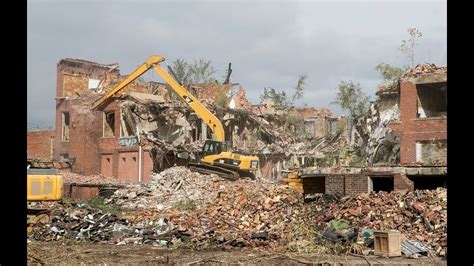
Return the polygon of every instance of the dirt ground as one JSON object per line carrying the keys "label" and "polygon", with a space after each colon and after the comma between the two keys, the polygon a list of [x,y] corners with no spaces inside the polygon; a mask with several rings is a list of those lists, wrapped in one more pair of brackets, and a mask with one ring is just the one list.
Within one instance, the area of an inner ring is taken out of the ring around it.
{"label": "dirt ground", "polygon": [[331,265],[335,264],[366,265],[378,264],[415,265],[423,264],[436,265],[447,265],[446,261],[427,258],[414,259],[402,258],[385,258],[370,256],[365,258],[352,256],[318,256],[313,254],[289,253],[279,253],[259,250],[243,249],[228,251],[194,251],[179,249],[173,249],[143,245],[131,245],[119,246],[107,244],[69,242],[43,242],[33,241],[28,244],[28,265],[49,264],[70,264],[121,265],[125,264],[148,265],[164,264],[169,265],[258,265]]}

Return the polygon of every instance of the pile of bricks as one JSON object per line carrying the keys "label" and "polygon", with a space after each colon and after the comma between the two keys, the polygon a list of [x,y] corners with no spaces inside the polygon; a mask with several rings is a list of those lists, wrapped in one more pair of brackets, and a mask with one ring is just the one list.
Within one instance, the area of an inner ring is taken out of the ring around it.
{"label": "pile of bricks", "polygon": [[59,174],[63,177],[63,182],[67,184],[121,184],[127,184],[131,182],[126,180],[121,180],[101,175],[90,175],[86,176],[70,172],[62,172]]}
{"label": "pile of bricks", "polygon": [[[163,236],[164,232],[154,233],[152,238],[142,233],[127,233],[126,236],[141,244],[152,243],[165,243],[173,245],[189,244],[196,249],[205,249],[218,246],[227,249],[238,247],[257,247],[279,249],[290,248],[291,243],[301,238],[301,228],[314,228],[311,234],[306,234],[306,241],[314,241],[332,219],[344,220],[352,227],[363,233],[366,229],[379,230],[398,230],[408,239],[421,241],[441,256],[446,253],[447,205],[446,188],[430,191],[402,191],[371,193],[366,193],[340,198],[328,195],[318,195],[313,202],[305,203],[299,193],[288,186],[255,180],[239,180],[232,182],[221,178],[194,173],[183,167],[175,167],[161,173],[147,184],[130,185],[117,191],[107,203],[122,206],[121,217],[126,220],[127,228],[155,226],[157,220],[165,221],[173,230]],[[107,242],[117,244],[117,239],[109,238]],[[63,222],[65,218],[60,215],[55,219]],[[70,213],[75,209],[70,207],[63,215]],[[69,235],[63,231],[64,236]]]}
{"label": "pile of bricks", "polygon": [[437,190],[397,191],[389,193],[385,192],[373,193],[369,194],[363,193],[355,197],[348,197],[342,198],[340,203],[334,204],[330,204],[324,207],[324,216],[322,220],[318,221],[318,226],[324,226],[326,221],[333,219],[343,219],[348,221],[353,226],[363,229],[384,230],[399,230],[407,239],[418,240],[428,245],[440,256],[444,256],[446,252],[447,240],[447,190],[443,188],[438,188]]}
{"label": "pile of bricks", "polygon": [[418,64],[416,67],[412,68],[402,75],[402,78],[411,77],[416,77],[425,75],[430,74],[442,74],[447,73],[447,66],[438,67],[434,64]]}

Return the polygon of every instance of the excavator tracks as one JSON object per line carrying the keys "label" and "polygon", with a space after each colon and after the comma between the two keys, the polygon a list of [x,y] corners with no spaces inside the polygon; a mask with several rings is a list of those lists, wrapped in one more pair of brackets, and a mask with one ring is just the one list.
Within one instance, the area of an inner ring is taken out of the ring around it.
{"label": "excavator tracks", "polygon": [[240,176],[238,172],[221,167],[212,165],[197,163],[188,163],[188,167],[191,171],[206,174],[215,174],[224,178],[230,180],[234,181],[240,178]]}

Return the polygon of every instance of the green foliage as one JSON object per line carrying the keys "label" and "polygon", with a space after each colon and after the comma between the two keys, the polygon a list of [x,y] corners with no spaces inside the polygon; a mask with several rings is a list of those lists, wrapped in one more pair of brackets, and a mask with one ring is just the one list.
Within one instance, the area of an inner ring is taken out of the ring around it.
{"label": "green foliage", "polygon": [[285,91],[283,90],[276,90],[270,87],[268,88],[265,87],[262,95],[261,96],[261,101],[267,100],[271,100],[274,104],[276,108],[280,108],[282,109],[287,108],[293,106],[294,99],[302,99],[304,92],[304,87],[306,84],[307,74],[303,74],[298,77],[297,84],[295,88],[295,92],[292,98],[292,102],[289,101]]}
{"label": "green foliage", "polygon": [[211,64],[211,60],[206,61],[203,59],[199,59],[199,61],[194,60],[193,65],[192,63],[189,67],[190,77],[190,82],[193,83],[205,83],[210,82],[214,80],[213,76],[216,72]]}
{"label": "green foliage", "polygon": [[399,48],[400,51],[407,56],[411,63],[411,67],[415,66],[414,65],[414,49],[417,44],[417,39],[421,37],[422,37],[422,33],[420,32],[415,28],[408,28],[407,30],[410,36],[408,40],[402,40],[402,43]]}
{"label": "green foliage", "polygon": [[331,153],[326,153],[323,158],[318,161],[318,165],[321,167],[331,167],[337,160],[337,154],[335,153],[329,152]]}
{"label": "green foliage", "polygon": [[353,119],[356,119],[366,114],[369,108],[369,100],[368,96],[363,93],[359,84],[357,83],[341,81],[338,87],[339,91],[336,97],[335,101],[332,102],[340,105],[342,109],[348,111]]}
{"label": "green foliage", "polygon": [[173,206],[175,209],[184,210],[191,210],[196,208],[196,206],[195,202],[191,199],[188,198],[186,199],[181,200],[173,205]]}
{"label": "green foliage", "polygon": [[190,66],[185,60],[181,59],[177,59],[177,60],[173,62],[173,66],[171,67],[175,75],[175,78],[182,84],[189,84],[190,82]]}
{"label": "green foliage", "polygon": [[105,204],[104,199],[105,198],[99,197],[95,197],[90,199],[85,203],[92,208],[101,210],[102,211],[106,213],[109,213],[117,216],[121,214],[121,210],[120,206],[113,204]]}
{"label": "green foliage", "polygon": [[405,70],[388,64],[382,63],[380,63],[374,68],[383,75],[384,81],[389,83],[397,80],[402,76],[405,71]]}
{"label": "green foliage", "polygon": [[299,76],[296,87],[295,88],[295,93],[293,97],[293,101],[296,99],[301,99],[303,95],[304,86],[306,85],[307,74],[303,74]]}
{"label": "green foliage", "polygon": [[301,117],[292,115],[288,113],[286,113],[282,115],[281,119],[286,126],[291,129],[293,126],[295,130],[291,130],[290,132],[293,137],[303,136],[306,135],[299,131],[304,131],[304,119]]}
{"label": "green foliage", "polygon": [[269,87],[268,89],[264,87],[264,91],[262,97],[261,95],[261,100],[263,101],[268,99],[272,101],[276,107],[288,107],[289,104],[287,98],[286,93],[282,90],[283,91],[278,91],[273,88]]}
{"label": "green foliage", "polygon": [[182,59],[178,59],[173,62],[173,66],[171,67],[176,77],[183,85],[192,84],[205,83],[210,82],[214,80],[213,76],[216,72],[213,67],[211,60],[207,60],[202,59],[196,60],[195,59],[193,63],[189,63]]}

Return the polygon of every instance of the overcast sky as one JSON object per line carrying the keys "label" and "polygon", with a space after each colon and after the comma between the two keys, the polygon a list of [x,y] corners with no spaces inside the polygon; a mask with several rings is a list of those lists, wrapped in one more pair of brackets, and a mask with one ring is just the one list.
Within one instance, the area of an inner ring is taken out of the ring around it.
{"label": "overcast sky", "polygon": [[[382,62],[402,67],[410,62],[397,50],[402,40],[408,38],[407,27],[415,27],[424,34],[414,52],[416,63],[430,62],[439,65],[447,64],[447,10],[445,1],[337,1],[333,2],[311,1],[262,1],[258,3],[247,1],[79,1],[29,0],[27,6],[27,104],[28,128],[54,126],[56,65],[63,58],[78,58],[105,64],[119,63],[122,75],[128,74],[149,56],[155,54],[162,55],[170,62],[180,58],[190,61],[201,58],[211,60],[216,71],[216,78],[222,82],[228,62],[232,62],[231,82],[242,83],[251,102],[257,104],[264,87],[286,90],[291,97],[299,75],[305,72],[308,76],[303,101],[297,103],[317,107],[327,107],[340,115],[340,108],[329,103],[335,98],[338,83],[342,80],[359,82],[365,93],[375,100],[376,86],[383,80],[373,67]],[[150,71],[145,78],[159,80],[158,75]]]}

